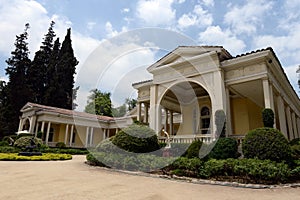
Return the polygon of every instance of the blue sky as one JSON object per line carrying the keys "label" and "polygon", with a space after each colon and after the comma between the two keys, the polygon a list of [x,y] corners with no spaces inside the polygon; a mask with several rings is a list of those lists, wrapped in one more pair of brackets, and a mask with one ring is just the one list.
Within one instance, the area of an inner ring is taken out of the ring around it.
{"label": "blue sky", "polygon": [[[62,41],[68,27],[72,27],[72,36],[74,51],[80,63],[77,70],[77,74],[82,82],[78,81],[77,84],[81,86],[81,92],[79,98],[80,110],[84,107],[88,90],[97,87],[103,90],[112,92],[114,105],[120,105],[125,97],[135,96],[131,86],[131,82],[151,78],[144,69],[170,50],[178,45],[223,45],[233,56],[250,51],[271,46],[281,62],[294,88],[298,93],[296,69],[300,62],[300,6],[300,0],[291,0],[287,1],[281,0],[237,0],[233,1],[225,0],[116,0],[109,1],[102,0],[0,0],[0,78],[6,80],[5,71],[6,66],[5,61],[14,47],[15,35],[20,34],[24,28],[24,24],[29,22],[31,27],[29,31],[29,45],[32,58],[40,45],[44,34],[46,33],[51,20],[56,21],[55,32]],[[138,34],[134,30],[152,28],[148,30],[159,30],[156,36],[147,37],[143,31]],[[128,36],[126,45],[115,45],[112,40],[121,36],[124,41],[124,37]],[[168,40],[175,41],[167,48],[163,48]],[[98,69],[100,64],[102,69],[102,75],[95,73]],[[173,40],[167,36],[159,37],[165,33],[174,36]],[[117,47],[116,51],[108,51],[107,48]],[[135,37],[146,37],[149,41],[142,40]],[[126,75],[135,70],[131,78]],[[90,80],[93,84],[84,83],[84,80]],[[90,67],[92,62],[97,64],[94,68]],[[91,78],[93,74],[97,74],[97,78]],[[101,54],[94,53],[97,48]],[[107,70],[106,65],[110,65],[111,69]],[[180,35],[188,39],[179,39]],[[97,58],[91,58],[91,53]],[[131,50],[126,53],[124,49]],[[160,39],[150,40],[156,37]],[[129,87],[123,88],[124,84]]]}

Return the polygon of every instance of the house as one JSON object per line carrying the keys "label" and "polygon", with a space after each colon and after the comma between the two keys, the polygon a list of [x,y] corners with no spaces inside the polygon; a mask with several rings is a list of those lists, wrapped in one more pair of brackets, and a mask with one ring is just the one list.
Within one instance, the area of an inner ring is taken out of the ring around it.
{"label": "house", "polygon": [[94,115],[28,103],[21,111],[23,114],[21,118],[19,131],[28,129],[30,133],[41,131],[45,134],[44,139],[46,143],[57,142],[64,142],[72,146],[93,146],[103,139],[115,134],[118,130],[126,126],[136,119],[144,122],[154,129],[162,141],[165,137],[165,131],[169,134],[174,142],[191,142],[196,139],[211,143],[217,137],[215,119],[215,112],[222,111],[226,117],[226,135],[241,140],[249,130],[263,126],[261,113],[264,108],[271,108],[275,114],[275,128],[279,129],[285,136],[289,140],[300,137],[300,99],[292,87],[279,61],[272,48],[262,49],[233,57],[228,51],[221,46],[180,46],[150,66],[147,70],[154,76],[152,80],[134,83],[133,87],[138,91],[138,107],[126,117],[120,118],[112,118]]}

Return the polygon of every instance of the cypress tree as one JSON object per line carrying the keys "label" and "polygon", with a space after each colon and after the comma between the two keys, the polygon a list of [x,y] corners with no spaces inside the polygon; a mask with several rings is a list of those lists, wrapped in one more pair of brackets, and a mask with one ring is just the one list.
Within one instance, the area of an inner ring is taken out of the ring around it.
{"label": "cypress tree", "polygon": [[45,36],[43,43],[42,41],[42,46],[40,46],[40,50],[35,53],[35,56],[31,66],[30,67],[28,71],[28,75],[30,78],[29,84],[31,89],[33,93],[33,102],[41,104],[45,104],[45,99],[44,99],[46,91],[50,84],[50,81],[52,77],[50,73],[50,71],[48,71],[53,48],[53,42],[55,35],[53,28],[55,23],[55,22],[52,21],[48,30],[48,32]]}
{"label": "cypress tree", "polygon": [[6,60],[7,65],[6,72],[7,76],[8,74],[9,81],[6,86],[5,91],[7,95],[7,101],[5,107],[4,106],[6,117],[6,121],[8,122],[7,127],[7,133],[11,134],[17,130],[19,121],[20,110],[27,102],[31,100],[31,94],[28,85],[28,80],[27,75],[28,71],[31,61],[29,58],[29,52],[27,40],[28,38],[28,34],[29,24],[26,24],[24,32],[17,36],[16,35],[15,50],[11,52],[11,57]]}
{"label": "cypress tree", "polygon": [[61,47],[57,68],[58,80],[60,81],[61,85],[59,89],[59,96],[57,100],[61,108],[72,109],[74,104],[73,101],[74,94],[76,94],[78,88],[73,90],[74,86],[74,76],[76,72],[76,67],[78,63],[78,62],[75,56],[74,57],[74,52],[72,46],[71,33],[71,29],[69,28],[66,35]]}

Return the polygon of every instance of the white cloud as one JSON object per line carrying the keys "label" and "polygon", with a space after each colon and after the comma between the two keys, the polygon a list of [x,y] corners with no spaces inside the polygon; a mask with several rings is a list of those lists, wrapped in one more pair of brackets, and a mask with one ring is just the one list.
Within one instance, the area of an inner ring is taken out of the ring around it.
{"label": "white cloud", "polygon": [[298,79],[296,71],[297,71],[298,67],[298,65],[294,65],[290,66],[284,67],[284,70],[290,82],[297,94],[300,94],[299,92]]}
{"label": "white cloud", "polygon": [[212,15],[202,8],[201,5],[195,5],[193,12],[187,13],[189,14],[184,14],[179,18],[178,22],[178,26],[180,29],[184,29],[189,27],[192,26],[196,26],[200,27],[209,26],[212,24],[213,20],[213,19]]}
{"label": "white cloud", "polygon": [[202,2],[205,6],[209,7],[210,6],[214,6],[214,0],[202,0]]}
{"label": "white cloud", "polygon": [[123,13],[127,13],[130,12],[130,9],[128,8],[124,8],[120,11]]}
{"label": "white cloud", "polygon": [[272,7],[273,5],[272,1],[258,0],[247,0],[246,4],[242,6],[233,6],[233,7],[230,11],[225,14],[224,20],[226,24],[230,25],[233,32],[237,34],[241,34],[244,33],[249,35],[252,34],[256,33],[257,29],[257,26],[260,26],[262,21],[264,17],[267,13]]}
{"label": "white cloud", "polygon": [[232,54],[240,54],[246,46],[244,42],[240,40],[235,36],[228,30],[224,31],[218,26],[209,26],[205,31],[200,33],[199,36],[199,42],[205,45],[219,45],[223,46]]}
{"label": "white cloud", "polygon": [[97,22],[88,22],[87,25],[87,29],[90,30],[91,30],[95,27],[96,23]]}
{"label": "white cloud", "polygon": [[147,26],[148,26],[171,25],[174,21],[176,12],[172,7],[174,0],[139,0],[137,4],[137,17],[141,19],[145,24]]}

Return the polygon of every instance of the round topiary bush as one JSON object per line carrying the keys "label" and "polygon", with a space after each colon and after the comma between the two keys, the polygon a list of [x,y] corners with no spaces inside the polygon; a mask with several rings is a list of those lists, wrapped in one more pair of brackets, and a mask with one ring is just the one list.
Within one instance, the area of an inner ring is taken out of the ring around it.
{"label": "round topiary bush", "polygon": [[274,114],[273,110],[269,108],[265,108],[264,110],[263,108],[262,115],[264,127],[266,127],[273,128],[274,124]]}
{"label": "round topiary bush", "polygon": [[158,141],[157,136],[154,131],[147,126],[141,125],[133,124],[126,128],[125,128],[118,132],[112,140],[112,143],[120,148],[121,148],[129,152],[139,153],[143,153],[152,152],[158,150],[160,147]]}
{"label": "round topiary bush", "polygon": [[248,132],[242,144],[242,150],[245,158],[257,158],[263,160],[267,159],[279,162],[286,160],[286,161],[290,160],[291,156],[291,149],[287,140],[284,136],[279,130],[271,128],[258,128]]}
{"label": "round topiary bush", "polygon": [[240,155],[240,153],[238,153],[238,144],[236,140],[232,138],[219,138],[212,150],[208,155],[209,158],[219,159],[238,158]]}
{"label": "round topiary bush", "polygon": [[20,138],[15,141],[14,146],[21,149],[25,149],[27,147],[32,145],[32,141],[31,140],[33,139],[35,146],[38,148],[42,146],[42,140],[38,138],[30,136],[24,136]]}
{"label": "round topiary bush", "polygon": [[203,143],[203,142],[199,140],[194,140],[196,141],[193,141],[186,151],[184,155],[184,157],[191,158],[199,158],[199,152],[201,147]]}

